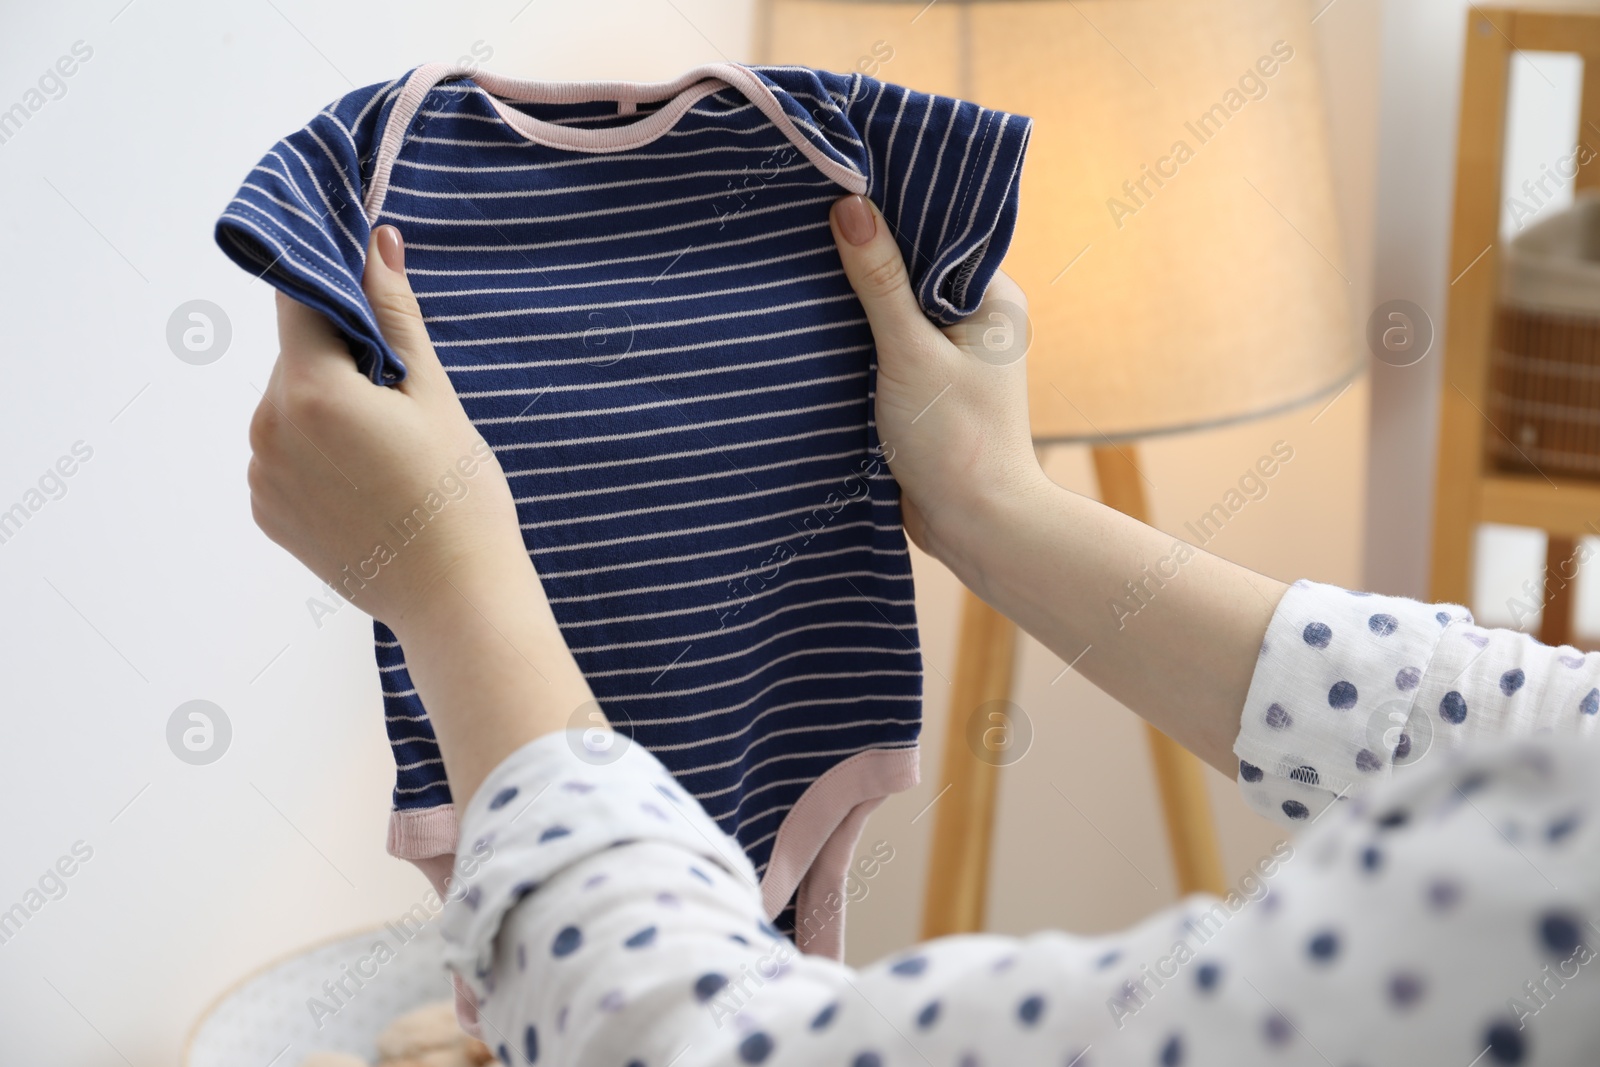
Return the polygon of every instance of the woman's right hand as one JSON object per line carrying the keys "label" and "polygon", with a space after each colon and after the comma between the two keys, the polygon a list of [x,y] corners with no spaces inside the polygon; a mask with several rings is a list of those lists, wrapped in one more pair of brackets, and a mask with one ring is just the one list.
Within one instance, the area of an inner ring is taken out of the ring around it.
{"label": "woman's right hand", "polygon": [[[911,289],[898,245],[881,215],[861,196],[836,201],[830,218],[845,271],[868,316],[878,354],[876,421],[890,466],[903,491],[905,528],[914,542],[948,567],[969,588],[1106,692],[1227,774],[1238,768],[1232,747],[1267,624],[1286,587],[1051,483],[1038,464],[1029,428],[1025,363],[1027,325],[1024,294],[1009,277],[996,273],[978,310],[959,325],[938,328],[924,315]],[[1157,572],[1181,566],[1181,577]]]}
{"label": "woman's right hand", "polygon": [[1047,484],[1034,452],[1029,428],[1024,351],[1027,344],[1026,298],[1019,285],[997,271],[978,310],[957,326],[939,327],[926,318],[912,290],[903,257],[886,221],[866,197],[850,196],[836,201],[831,214],[832,229],[847,275],[868,316],[878,354],[875,418],[884,453],[901,488],[905,530],[917,545],[965,577],[977,568],[986,530],[1001,506]]}

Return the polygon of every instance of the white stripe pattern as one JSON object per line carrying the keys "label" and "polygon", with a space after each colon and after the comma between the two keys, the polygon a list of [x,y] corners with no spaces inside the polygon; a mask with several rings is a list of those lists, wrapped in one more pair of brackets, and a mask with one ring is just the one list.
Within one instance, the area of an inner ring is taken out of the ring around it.
{"label": "white stripe pattern", "polygon": [[[969,315],[1009,241],[1028,120],[856,76],[781,65],[752,69],[768,98],[695,84],[652,140],[628,129],[673,103],[649,100],[622,116],[613,102],[500,101],[526,118],[511,122],[479,83],[458,77],[418,90],[407,77],[349,94],[266,155],[218,223],[218,240],[236,261],[334,318],[372,381],[396,382],[405,371],[377,328],[359,281],[371,226],[391,222],[406,234],[407,266],[432,339],[465,408],[510,479],[525,542],[558,620],[608,717],[663,759],[764,869],[778,828],[811,783],[837,763],[865,750],[914,748],[920,727],[921,663],[897,489],[880,454],[871,411],[875,366],[871,332],[834,249],[827,213],[845,181],[862,180],[896,232],[924,312],[943,323]],[[451,800],[433,733],[394,635],[378,624],[375,646],[402,810],[436,807]],[[369,220],[362,207],[369,183],[379,216]]]}

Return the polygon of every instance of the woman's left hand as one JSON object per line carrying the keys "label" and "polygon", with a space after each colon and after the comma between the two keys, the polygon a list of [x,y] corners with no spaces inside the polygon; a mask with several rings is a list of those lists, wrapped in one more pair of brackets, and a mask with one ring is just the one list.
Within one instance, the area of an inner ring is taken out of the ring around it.
{"label": "woman's left hand", "polygon": [[253,515],[259,527],[344,597],[391,627],[441,594],[441,580],[469,569],[495,570],[529,565],[512,496],[499,464],[466,415],[433,348],[404,271],[403,241],[394,226],[376,228],[369,246],[363,286],[384,335],[409,370],[396,387],[377,387],[358,371],[344,341],[327,317],[279,293],[277,301],[281,350],[249,429],[253,455],[248,470]]}

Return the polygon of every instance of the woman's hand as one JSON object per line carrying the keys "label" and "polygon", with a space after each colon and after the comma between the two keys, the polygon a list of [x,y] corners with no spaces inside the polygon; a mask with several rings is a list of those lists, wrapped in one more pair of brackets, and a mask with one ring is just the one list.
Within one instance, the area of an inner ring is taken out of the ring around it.
{"label": "woman's hand", "polygon": [[868,315],[878,354],[875,422],[892,471],[901,488],[905,527],[912,541],[965,577],[972,574],[986,529],[999,507],[1048,485],[1034,453],[1029,427],[1024,353],[1027,345],[1026,296],[1005,273],[996,273],[977,312],[958,325],[940,328],[927,319],[911,290],[902,254],[884,218],[865,196],[839,199],[831,213],[832,228],[847,274]]}
{"label": "woman's hand", "polygon": [[858,195],[837,201],[830,217],[844,268],[868,316],[878,352],[876,419],[891,469],[902,488],[905,527],[916,544],[946,564],[966,585],[1102,689],[1226,773],[1236,770],[1232,746],[1263,635],[1284,587],[1049,482],[1037,462],[1028,425],[1025,361],[1016,355],[1026,348],[1025,296],[1005,274],[996,274],[979,309],[961,324],[941,329],[925,318],[911,289],[899,247],[875,207]]}
{"label": "woman's hand", "polygon": [[409,370],[399,387],[377,387],[358,372],[346,346],[325,317],[281,295],[278,299],[281,352],[251,426],[252,459],[249,472],[253,514],[263,531],[346,597],[396,631],[405,649],[408,674],[428,710],[457,803],[466,804],[489,771],[513,750],[543,734],[564,728],[575,712],[592,704],[594,697],[563,640],[521,536],[515,505],[503,472],[466,415],[432,346],[404,271],[403,242],[391,225],[373,232],[363,285],[384,336]]}
{"label": "woman's hand", "polygon": [[511,493],[494,455],[468,419],[431,345],[404,271],[404,247],[397,230],[387,225],[373,232],[363,285],[385,337],[409,370],[404,382],[393,388],[375,386],[358,371],[343,340],[325,316],[279,293],[277,299],[281,351],[249,429],[253,454],[248,473],[253,514],[260,529],[351,602],[392,627],[410,613],[422,611],[444,591],[441,581],[469,566],[493,570],[528,565]]}

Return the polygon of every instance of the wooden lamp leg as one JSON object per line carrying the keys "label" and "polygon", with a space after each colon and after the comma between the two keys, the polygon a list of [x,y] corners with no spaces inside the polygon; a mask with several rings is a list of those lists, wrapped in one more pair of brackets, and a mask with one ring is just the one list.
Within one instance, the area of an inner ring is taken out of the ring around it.
{"label": "wooden lamp leg", "polygon": [[968,742],[968,723],[974,712],[988,702],[1009,700],[1015,659],[1016,625],[970,591],[963,590],[962,618],[952,696],[945,732],[941,779],[949,788],[934,804],[935,821],[922,924],[923,940],[983,929],[999,768],[998,763],[979,759]]}
{"label": "wooden lamp leg", "polygon": [[[1200,760],[1162,732],[1146,724],[1147,739],[1160,795],[1180,894],[1207,892],[1223,895],[1227,890],[1215,828],[1212,820],[1203,764]],[[1136,462],[1135,446],[1093,448],[1092,453],[1103,503],[1141,522],[1149,522],[1148,508]]]}
{"label": "wooden lamp leg", "polygon": [[1146,723],[1146,737],[1161,798],[1169,845],[1180,894],[1206,892],[1221,896],[1228,892],[1214,824],[1211,818],[1204,766],[1199,759],[1163,732]]}

